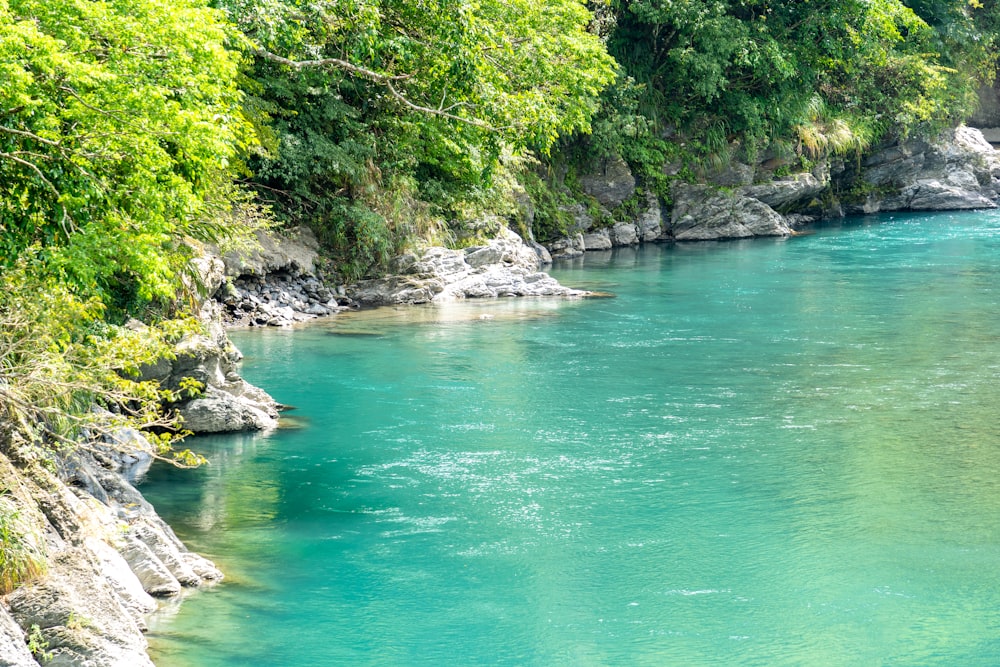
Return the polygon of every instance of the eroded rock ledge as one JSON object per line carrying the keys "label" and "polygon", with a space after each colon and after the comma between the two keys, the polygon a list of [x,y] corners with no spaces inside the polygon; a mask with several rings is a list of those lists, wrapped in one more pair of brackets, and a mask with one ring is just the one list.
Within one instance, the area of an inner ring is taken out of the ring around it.
{"label": "eroded rock ledge", "polygon": [[35,649],[49,657],[43,664],[97,667],[152,666],[147,651],[145,616],[157,608],[156,598],[177,596],[185,587],[196,587],[221,580],[223,575],[210,561],[187,550],[131,483],[145,471],[152,459],[152,446],[136,432],[124,428],[101,442],[58,459],[54,470],[44,466],[33,449],[8,432],[0,433],[0,483],[5,492],[0,500],[6,517],[14,517],[33,557],[48,563],[45,574],[9,593],[0,609],[0,663],[17,667],[38,665],[28,647],[29,638]]}
{"label": "eroded rock ledge", "polygon": [[483,245],[454,250],[434,246],[418,254],[410,253],[396,259],[390,268],[390,274],[379,279],[363,281],[347,287],[347,295],[359,303],[369,305],[417,304],[471,298],[494,298],[512,296],[550,296],[571,297],[586,296],[591,293],[566,287],[540,270],[543,262],[551,261],[544,249],[526,245],[516,233],[503,228],[498,237]]}

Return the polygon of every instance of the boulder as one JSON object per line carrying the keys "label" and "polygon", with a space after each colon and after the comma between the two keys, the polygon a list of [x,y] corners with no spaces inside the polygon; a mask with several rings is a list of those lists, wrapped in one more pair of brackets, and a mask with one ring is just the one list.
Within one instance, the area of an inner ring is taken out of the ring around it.
{"label": "boulder", "polygon": [[571,236],[565,237],[552,242],[548,248],[553,259],[567,259],[582,256],[586,249],[582,232]]}
{"label": "boulder", "polygon": [[50,570],[44,578],[16,589],[6,598],[11,615],[23,629],[37,626],[52,658],[46,665],[86,665],[96,667],[119,667],[123,665],[149,667],[153,665],[146,653],[147,643],[133,615],[121,602],[111,583],[105,578],[92,553],[83,547],[71,547],[63,550],[50,560]]}
{"label": "boulder", "polygon": [[419,254],[412,253],[396,258],[391,265],[397,273],[373,280],[361,281],[347,288],[348,297],[360,303],[375,305],[415,304],[470,298],[492,298],[512,296],[581,296],[588,293],[564,287],[546,274],[539,271],[544,255],[522,241],[520,236],[506,228],[485,245],[459,250],[436,247],[429,248]]}
{"label": "boulder", "polygon": [[829,186],[828,173],[826,180],[821,180],[812,173],[798,173],[763,183],[743,186],[737,190],[741,195],[760,201],[777,210],[787,210],[801,204],[810,202],[825,190]]}
{"label": "boulder", "polygon": [[653,242],[659,240],[662,234],[662,213],[659,198],[648,192],[646,198],[646,205],[643,211],[637,220],[637,224],[642,242]]}
{"label": "boulder", "polygon": [[868,193],[859,201],[850,202],[848,213],[869,213],[898,210],[950,210],[995,208],[1000,186],[1000,156],[977,129],[961,126],[942,133],[932,141],[916,138],[887,145],[869,155],[862,163],[860,169],[848,163],[836,177],[839,191],[861,191]]}
{"label": "boulder", "polygon": [[307,274],[311,275],[315,273],[319,244],[313,232],[304,226],[280,234],[261,230],[256,233],[257,247],[243,251],[231,251],[224,254],[222,258],[225,268],[226,275],[234,277],[247,275],[256,276],[265,276],[272,273],[283,272],[295,275]]}
{"label": "boulder", "polygon": [[640,242],[639,229],[635,223],[625,222],[621,222],[614,225],[609,232],[609,235],[613,246],[627,246],[636,245]]}
{"label": "boulder", "polygon": [[39,667],[28,648],[24,631],[11,616],[6,606],[0,604],[0,663],[6,667]]}
{"label": "boulder", "polygon": [[607,250],[612,248],[613,244],[610,235],[609,230],[605,228],[601,228],[584,234],[583,239],[584,249],[588,251],[601,250]]}
{"label": "boulder", "polygon": [[789,236],[792,232],[782,216],[761,201],[736,193],[726,193],[710,186],[694,185],[678,182],[673,187],[674,208],[671,221],[670,232],[676,241],[714,240],[747,238],[761,236]]}
{"label": "boulder", "polygon": [[182,418],[184,427],[196,433],[215,433],[248,430],[265,430],[277,427],[277,416],[272,406],[263,405],[230,392],[214,385],[208,385],[202,396],[188,401],[178,407],[177,411]]}

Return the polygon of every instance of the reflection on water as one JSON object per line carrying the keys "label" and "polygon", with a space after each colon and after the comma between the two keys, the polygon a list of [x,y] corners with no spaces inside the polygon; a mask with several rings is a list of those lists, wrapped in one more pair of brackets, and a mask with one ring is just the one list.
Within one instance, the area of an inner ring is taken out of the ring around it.
{"label": "reflection on water", "polygon": [[229,578],[151,623],[154,653],[160,667],[187,665],[995,665],[1000,655],[1000,590],[989,576],[1000,564],[1000,428],[994,414],[1000,395],[1000,282],[1000,215],[979,213],[863,220],[794,239],[633,249],[599,254],[557,268],[564,283],[617,293],[612,300],[509,300],[358,312],[290,331],[240,332],[248,377],[298,409],[288,415],[300,426],[264,436],[243,435],[191,441],[212,463],[197,472],[154,469],[145,490],[184,539],[219,562]]}

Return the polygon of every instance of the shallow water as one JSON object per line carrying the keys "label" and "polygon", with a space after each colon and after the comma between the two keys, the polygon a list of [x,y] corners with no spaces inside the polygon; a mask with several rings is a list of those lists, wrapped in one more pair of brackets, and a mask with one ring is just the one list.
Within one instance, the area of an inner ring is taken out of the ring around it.
{"label": "shallow water", "polygon": [[212,557],[228,573],[226,582],[163,611],[151,624],[152,653],[159,667],[257,665],[1000,665],[1000,432],[996,408],[1000,394],[1000,213],[889,216],[858,220],[804,237],[594,253],[552,272],[566,284],[614,292],[616,299],[484,302],[360,313],[292,331],[245,331],[234,337],[246,356],[245,375],[297,410],[288,414],[290,427],[268,436],[243,435],[190,440],[212,463],[196,472],[155,469],[142,489],[191,547]]}

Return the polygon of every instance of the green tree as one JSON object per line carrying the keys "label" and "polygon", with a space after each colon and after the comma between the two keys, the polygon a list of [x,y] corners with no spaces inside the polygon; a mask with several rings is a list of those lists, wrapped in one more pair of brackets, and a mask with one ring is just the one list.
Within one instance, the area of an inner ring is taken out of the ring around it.
{"label": "green tree", "polygon": [[378,203],[387,190],[408,192],[410,211],[427,201],[444,217],[460,217],[463,204],[489,190],[500,157],[506,152],[548,149],[559,135],[588,131],[601,88],[612,79],[614,66],[598,37],[587,30],[591,15],[578,0],[498,1],[441,0],[417,3],[394,0],[319,1],[306,4],[288,1],[218,0],[247,38],[246,49],[256,57],[249,75],[256,87],[253,106],[271,118],[273,130],[268,152],[250,160],[262,196],[276,196],[293,221],[310,221],[338,250],[349,275],[358,276],[387,257],[405,233],[392,211]]}
{"label": "green tree", "polygon": [[249,140],[236,83],[238,58],[224,47],[227,34],[223,16],[199,0],[177,0],[168,4],[151,0],[0,0],[0,266],[10,266],[30,250],[36,271],[58,276],[81,295],[100,295],[111,301],[174,295],[177,270],[184,264],[183,237],[208,237],[220,231],[216,220],[238,148]]}

